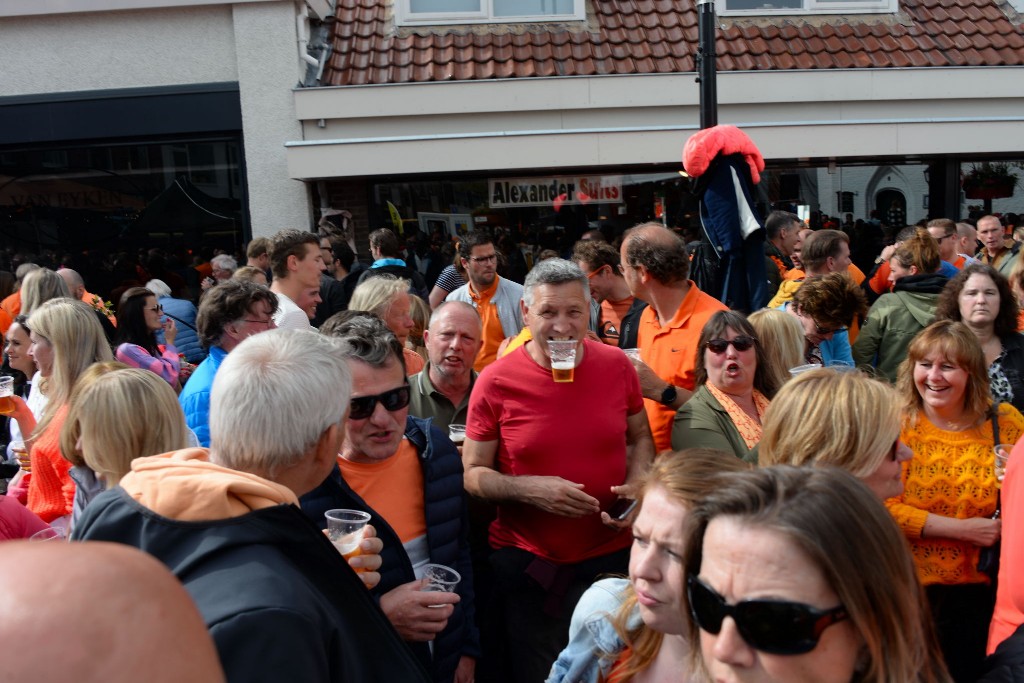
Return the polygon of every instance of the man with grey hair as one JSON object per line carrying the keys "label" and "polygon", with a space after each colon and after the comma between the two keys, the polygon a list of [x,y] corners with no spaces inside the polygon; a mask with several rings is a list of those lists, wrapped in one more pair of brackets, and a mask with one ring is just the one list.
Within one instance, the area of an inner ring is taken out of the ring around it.
{"label": "man with grey hair", "polygon": [[121,542],[141,548],[166,564],[188,590],[211,633],[228,681],[428,681],[352,567],[373,571],[379,567],[379,539],[362,540],[363,555],[346,561],[325,536],[298,509],[298,497],[316,487],[332,469],[344,432],[352,376],[336,342],[310,331],[272,330],[243,341],[225,360],[213,384],[210,421],[212,449],[190,449],[134,460],[130,474],[91,503],[75,531],[75,539]]}
{"label": "man with grey hair", "polygon": [[[340,342],[340,356],[347,361],[353,380],[353,391],[337,465],[318,488],[301,498],[302,510],[314,521],[323,525],[326,510],[341,508],[367,511],[383,542],[381,582],[373,589],[382,609],[437,682],[472,683],[480,650],[474,615],[474,586],[469,547],[462,462],[452,442],[431,421],[408,416],[410,389],[406,376],[401,343],[378,317],[363,312],[332,328],[330,334]],[[462,576],[453,593],[426,592],[422,579],[430,562],[455,569]]]}
{"label": "man with grey hair", "polygon": [[[586,338],[590,310],[588,279],[576,264],[555,257],[537,264],[526,277],[521,311],[532,338],[482,371],[471,393],[464,453],[466,491],[474,496],[497,503],[498,515],[490,527],[491,565],[494,571],[492,600],[483,625],[485,641],[503,643],[508,658],[496,665],[518,681],[543,680],[566,641],[571,614],[583,591],[602,573],[625,573],[630,542],[628,515],[614,520],[607,512],[619,498],[635,496],[634,486],[653,458],[653,446],[636,371],[621,350]],[[571,340],[577,343],[571,381],[554,381],[548,341]]]}
{"label": "man with grey hair", "polygon": [[482,327],[479,315],[472,306],[463,302],[451,301],[441,303],[433,312],[423,337],[429,361],[422,371],[410,376],[411,401],[410,414],[420,418],[429,418],[444,431],[452,423],[465,425],[470,394],[477,375],[472,366],[482,344]]}

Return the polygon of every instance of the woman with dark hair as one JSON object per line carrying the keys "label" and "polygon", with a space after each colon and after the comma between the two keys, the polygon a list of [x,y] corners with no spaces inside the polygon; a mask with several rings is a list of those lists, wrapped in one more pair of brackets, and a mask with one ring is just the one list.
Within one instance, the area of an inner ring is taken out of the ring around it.
{"label": "woman with dark hair", "polygon": [[999,487],[994,469],[994,448],[997,443],[1015,443],[1024,432],[1024,418],[1010,403],[993,404],[982,350],[975,335],[962,323],[946,320],[933,323],[911,342],[906,359],[900,367],[897,387],[904,401],[901,439],[913,452],[913,457],[903,464],[904,492],[885,503],[909,541],[919,578],[929,598],[947,666],[956,681],[974,681],[980,672],[994,600],[992,581],[979,564],[982,549],[994,546],[1000,540]]}
{"label": "woman with dark hair", "polygon": [[757,462],[751,451],[761,438],[762,418],[778,388],[777,375],[769,372],[766,355],[754,334],[754,329],[742,314],[732,311],[717,311],[705,324],[698,343],[695,370],[696,393],[676,412],[672,430],[672,447],[676,450],[687,448],[712,448],[730,452],[744,460]]}
{"label": "woman with dark hair", "polygon": [[[149,370],[158,374],[176,390],[180,389],[178,381],[181,367],[178,351],[174,344],[177,333],[175,323],[169,318],[165,321],[161,320],[162,308],[153,292],[143,287],[133,287],[126,290],[121,297],[117,312],[116,359],[129,366]],[[163,350],[158,346],[155,333],[163,329],[165,342]]]}
{"label": "woman with dark hair", "polygon": [[993,399],[996,403],[1005,402],[1012,404],[1019,411],[1024,411],[1024,338],[1017,332],[1018,316],[1018,305],[1007,278],[990,266],[983,264],[974,264],[964,268],[958,275],[951,279],[939,298],[934,320],[951,320],[964,323],[977,337],[983,351]]}
{"label": "woman with dark hair", "polygon": [[708,680],[774,683],[944,683],[951,681],[935,644],[934,632],[904,539],[872,492],[852,475],[837,468],[776,466],[722,476],[718,487],[690,510],[681,558],[687,584],[688,638]]}

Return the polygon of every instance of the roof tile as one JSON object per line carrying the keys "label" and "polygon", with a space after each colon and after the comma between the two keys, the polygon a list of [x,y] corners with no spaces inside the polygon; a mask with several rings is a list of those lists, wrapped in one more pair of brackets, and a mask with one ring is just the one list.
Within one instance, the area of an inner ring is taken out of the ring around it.
{"label": "roof tile", "polygon": [[[461,26],[408,28],[393,26],[391,3],[374,0],[337,0],[336,21],[331,27],[334,52],[325,69],[324,83],[332,85],[449,80],[528,78],[533,76],[687,72],[695,69],[693,57],[698,40],[697,13],[693,0],[587,0],[592,26],[575,22],[526,25],[526,31]],[[831,69],[1024,64],[1024,25],[1010,21],[998,0],[900,0],[901,22],[882,15],[833,15],[784,17],[774,21],[740,17],[718,18],[718,70]]]}

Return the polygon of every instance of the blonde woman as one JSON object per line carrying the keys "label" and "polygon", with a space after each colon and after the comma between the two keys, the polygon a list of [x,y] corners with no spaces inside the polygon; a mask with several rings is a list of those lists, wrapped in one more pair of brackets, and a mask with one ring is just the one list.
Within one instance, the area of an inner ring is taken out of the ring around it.
{"label": "blonde woman", "polygon": [[424,358],[406,346],[415,324],[411,315],[411,297],[409,293],[410,281],[386,274],[370,276],[355,288],[347,310],[373,313],[383,320],[402,344],[407,376],[417,373],[425,367]]}
{"label": "blonde woman", "polygon": [[29,447],[31,473],[28,489],[28,507],[52,526],[67,527],[73,508],[75,485],[69,474],[70,463],[61,457],[59,445],[60,429],[66,417],[71,394],[78,379],[90,365],[96,362],[113,360],[111,351],[93,309],[86,304],[67,298],[49,300],[34,311],[28,319],[31,343],[28,354],[36,361],[48,399],[46,407],[32,435]]}
{"label": "blonde woman", "polygon": [[553,665],[546,683],[619,683],[670,680],[684,682],[698,679],[690,663],[692,641],[686,633],[687,625],[683,610],[685,588],[682,555],[686,517],[690,509],[721,485],[728,474],[749,469],[749,465],[724,452],[710,449],[689,449],[665,453],[658,457],[642,484],[638,498],[639,507],[633,525],[634,541],[630,552],[629,577],[604,579],[597,582],[579,599],[571,622],[569,644]]}
{"label": "blonde woman", "polygon": [[802,351],[804,342],[803,329],[796,318],[778,309],[765,308],[749,314],[748,320],[754,330],[754,335],[760,342],[763,350],[764,370],[774,386],[781,387],[790,377],[789,369],[804,364]]}
{"label": "blonde woman", "polygon": [[128,471],[134,459],[179,450],[191,445],[182,410],[171,387],[154,373],[129,367],[121,363],[96,363],[83,374],[71,397],[68,412],[60,434],[60,446],[65,458],[74,465],[72,475],[79,484],[76,494],[74,521],[91,498],[104,489],[113,488]]}
{"label": "blonde woman", "polygon": [[70,292],[64,279],[54,271],[46,268],[39,268],[31,272],[26,276],[21,289],[21,313],[28,316],[37,308],[47,301],[53,299],[71,297]]}
{"label": "blonde woman", "polygon": [[792,379],[779,391],[765,415],[762,438],[758,450],[758,464],[763,467],[777,464],[834,466],[845,470],[862,480],[882,501],[903,492],[901,464],[913,455],[900,441],[901,401],[898,393],[891,385],[860,372],[845,372],[820,367]]}

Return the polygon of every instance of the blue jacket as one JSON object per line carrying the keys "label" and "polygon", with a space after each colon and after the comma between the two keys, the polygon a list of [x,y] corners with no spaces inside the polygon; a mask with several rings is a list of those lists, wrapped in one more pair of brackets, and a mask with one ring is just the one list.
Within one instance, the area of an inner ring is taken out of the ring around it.
{"label": "blue jacket", "polygon": [[[598,683],[606,678],[617,656],[624,649],[624,644],[609,619],[616,614],[623,602],[623,592],[629,584],[628,578],[609,578],[597,581],[585,592],[576,605],[569,627],[569,642],[553,664],[546,683]],[[639,610],[635,608],[627,624],[630,629],[640,624]]]}
{"label": "blue jacket", "polygon": [[201,446],[210,447],[209,419],[210,397],[213,382],[220,365],[228,353],[218,345],[210,348],[208,357],[200,363],[177,398],[183,410],[187,426],[195,432]]}
{"label": "blue jacket", "polygon": [[[409,643],[436,681],[451,681],[461,656],[480,657],[479,634],[475,624],[474,592],[468,532],[468,519],[461,458],[453,443],[430,420],[408,416],[405,435],[419,453],[424,479],[424,503],[430,561],[454,568],[463,577],[455,590],[461,598],[445,628],[434,641],[432,658],[427,643]],[[351,489],[335,466],[328,478],[317,488],[301,497],[300,506],[309,518],[322,528],[326,526],[324,514],[328,509],[343,508],[365,510],[371,514],[371,522],[383,542],[381,580],[373,592],[378,597],[401,585],[415,580],[413,568],[400,539],[391,526]]]}
{"label": "blue jacket", "polygon": [[[843,365],[852,367],[854,363],[851,346],[849,340],[848,331],[844,330],[843,331],[834,333],[831,339],[822,341],[819,345],[824,366],[837,365]],[[779,308],[784,311],[790,306],[792,302],[787,302]]]}
{"label": "blue jacket", "polygon": [[[185,357],[188,362],[197,364],[206,358],[207,353],[200,344],[196,328],[197,309],[190,301],[168,297],[161,297],[158,302],[163,308],[164,314],[174,320],[177,328],[177,335],[175,339],[175,346]],[[162,331],[157,334],[159,343],[164,343]]]}

